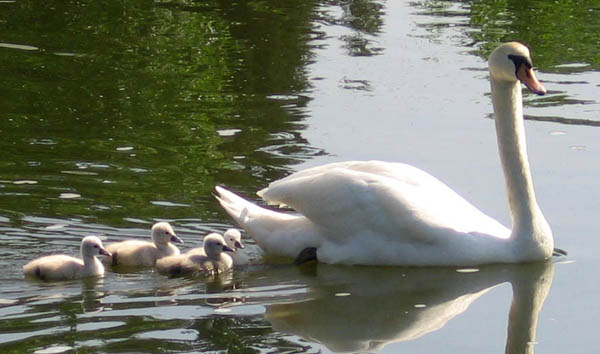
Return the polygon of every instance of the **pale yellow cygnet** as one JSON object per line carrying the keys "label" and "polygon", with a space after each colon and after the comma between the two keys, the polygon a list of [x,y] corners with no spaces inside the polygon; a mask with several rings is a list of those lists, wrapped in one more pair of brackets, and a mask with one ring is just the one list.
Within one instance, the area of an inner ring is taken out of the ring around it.
{"label": "pale yellow cygnet", "polygon": [[140,240],[128,240],[111,244],[107,246],[107,250],[112,254],[111,258],[104,262],[112,265],[137,266],[154,266],[158,259],[169,256],[175,256],[180,254],[179,249],[170,242],[183,243],[181,239],[177,237],[173,229],[169,223],[165,222],[160,222],[153,225],[151,232],[152,242]]}
{"label": "pale yellow cygnet", "polygon": [[233,260],[226,252],[231,252],[234,250],[227,245],[223,237],[217,233],[211,233],[204,238],[203,244],[202,248],[195,248],[182,255],[166,257],[158,260],[156,265],[159,272],[173,275],[195,273],[199,273],[207,275],[214,275],[231,269],[233,265]]}
{"label": "pale yellow cygnet", "polygon": [[53,255],[41,257],[30,262],[23,267],[24,274],[29,277],[35,277],[44,280],[63,280],[76,279],[93,276],[102,276],[104,273],[104,267],[100,261],[95,256],[102,255],[110,256],[111,254],[104,248],[100,239],[94,236],[88,236],[83,238],[80,247],[81,259],[66,255]]}

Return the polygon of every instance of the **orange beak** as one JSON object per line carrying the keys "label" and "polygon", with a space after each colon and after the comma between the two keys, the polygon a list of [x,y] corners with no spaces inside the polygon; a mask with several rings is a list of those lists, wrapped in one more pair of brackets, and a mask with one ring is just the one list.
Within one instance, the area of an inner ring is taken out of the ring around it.
{"label": "orange beak", "polygon": [[543,95],[547,93],[545,88],[537,79],[532,69],[525,64],[521,64],[517,71],[516,75],[518,79],[534,93],[539,95]]}

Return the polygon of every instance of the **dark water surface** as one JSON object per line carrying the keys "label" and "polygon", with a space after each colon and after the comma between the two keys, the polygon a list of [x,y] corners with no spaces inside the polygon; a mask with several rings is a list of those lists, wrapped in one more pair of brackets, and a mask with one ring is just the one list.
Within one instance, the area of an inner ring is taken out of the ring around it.
{"label": "dark water surface", "polygon": [[[296,352],[525,353],[591,353],[597,349],[598,286],[597,227],[592,223],[600,210],[598,155],[600,151],[600,8],[595,1],[264,1],[0,1],[0,274],[0,352]],[[244,235],[253,264],[218,279],[166,278],[149,269],[108,271],[104,278],[43,284],[23,279],[21,266],[37,256],[55,253],[77,254],[82,235],[97,235],[107,242],[147,237],[153,221],[168,220],[189,249],[201,245],[204,234],[233,226],[211,195],[215,184],[222,184],[249,196],[273,180],[306,166],[351,159],[377,159],[408,162],[436,175],[487,213],[509,226],[510,221],[495,141],[485,58],[500,41],[519,39],[532,45],[535,64],[549,94],[543,97],[525,96],[528,145],[539,201],[553,229],[557,246],[569,250],[569,256],[547,264],[484,267],[477,269],[291,266],[288,261],[263,259],[257,246]]]}

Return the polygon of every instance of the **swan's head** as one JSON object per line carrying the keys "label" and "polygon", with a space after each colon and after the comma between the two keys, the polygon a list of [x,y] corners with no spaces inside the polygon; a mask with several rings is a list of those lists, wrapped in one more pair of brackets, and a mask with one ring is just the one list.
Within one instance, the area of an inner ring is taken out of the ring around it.
{"label": "swan's head", "polygon": [[111,256],[111,253],[106,250],[103,246],[101,241],[98,237],[94,236],[87,236],[82,239],[80,250],[83,257],[90,257],[94,256],[101,255]]}
{"label": "swan's head", "polygon": [[184,243],[179,237],[177,237],[173,229],[169,223],[165,222],[160,222],[153,225],[151,233],[152,239],[154,243],[159,244],[166,244],[169,242]]}
{"label": "swan's head", "polygon": [[239,230],[235,229],[228,229],[224,234],[223,236],[227,245],[231,248],[235,250],[238,249],[243,249],[244,247],[243,243],[241,241],[241,234]]}
{"label": "swan's head", "polygon": [[491,77],[495,80],[513,82],[520,81],[525,85],[533,92],[539,95],[543,95],[547,92],[544,87],[537,79],[532,68],[533,66],[529,49],[523,44],[516,42],[510,42],[501,45],[493,51],[489,58],[489,68]]}
{"label": "swan's head", "polygon": [[233,249],[226,245],[224,238],[220,234],[212,233],[204,237],[203,246],[206,255],[210,258],[218,258],[221,253],[227,251],[233,252]]}

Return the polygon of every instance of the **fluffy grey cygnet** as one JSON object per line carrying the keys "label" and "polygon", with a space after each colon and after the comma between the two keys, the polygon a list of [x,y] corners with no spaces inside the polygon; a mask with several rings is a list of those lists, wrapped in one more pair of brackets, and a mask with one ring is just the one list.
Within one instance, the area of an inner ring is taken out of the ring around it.
{"label": "fluffy grey cygnet", "polygon": [[102,255],[110,256],[111,254],[104,248],[100,239],[94,236],[88,236],[83,238],[80,247],[81,259],[66,255],[53,255],[41,257],[30,262],[23,267],[24,273],[27,277],[34,277],[43,280],[63,280],[76,279],[93,276],[102,276],[104,273],[104,267],[100,261],[95,256]]}
{"label": "fluffy grey cygnet", "polygon": [[204,238],[203,244],[202,248],[193,249],[182,255],[166,257],[158,260],[156,265],[159,272],[172,275],[196,273],[211,275],[224,272],[232,268],[233,264],[233,259],[225,252],[231,252],[234,250],[228,246],[222,236],[217,233],[211,233]]}
{"label": "fluffy grey cygnet", "polygon": [[173,229],[169,223],[165,222],[160,222],[153,225],[151,232],[152,242],[140,240],[130,240],[109,244],[106,249],[112,254],[111,258],[104,260],[105,263],[113,265],[138,266],[154,266],[157,260],[164,257],[179,255],[180,253],[179,249],[170,242],[183,243],[181,239],[177,237]]}

